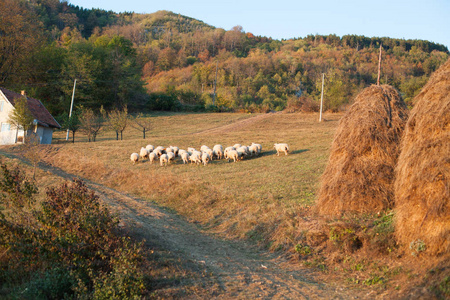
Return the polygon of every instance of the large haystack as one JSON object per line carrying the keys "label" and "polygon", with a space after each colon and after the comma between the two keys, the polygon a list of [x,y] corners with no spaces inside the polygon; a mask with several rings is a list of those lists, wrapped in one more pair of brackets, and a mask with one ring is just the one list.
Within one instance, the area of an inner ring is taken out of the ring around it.
{"label": "large haystack", "polygon": [[394,171],[399,152],[400,139],[408,116],[408,110],[400,95],[393,87],[386,85],[380,86],[371,86],[363,90],[356,98],[354,103],[340,121],[331,149],[329,160],[321,181],[321,187],[319,191],[316,211],[322,215],[339,216],[347,212],[365,213],[378,212],[393,206],[393,190]]}
{"label": "large haystack", "polygon": [[428,82],[414,100],[415,104],[405,129],[405,133],[401,147],[401,151],[396,172],[395,191],[396,211],[396,234],[398,241],[412,253],[426,251],[431,254],[437,254],[450,253],[450,60],[449,60],[431,76]]}

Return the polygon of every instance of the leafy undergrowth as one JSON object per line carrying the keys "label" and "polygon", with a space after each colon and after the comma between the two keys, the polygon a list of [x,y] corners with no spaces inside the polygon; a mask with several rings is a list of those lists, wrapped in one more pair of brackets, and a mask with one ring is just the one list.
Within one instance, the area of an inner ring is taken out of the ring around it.
{"label": "leafy undergrowth", "polygon": [[144,277],[140,267],[144,258],[142,244],[133,242],[118,228],[118,219],[109,213],[108,209],[101,205],[97,196],[80,181],[66,182],[55,187],[48,188],[42,201],[37,200],[38,189],[34,181],[30,181],[20,167],[12,167],[1,161],[0,170],[0,293],[2,298],[21,299],[69,299],[73,298],[100,299],[122,299],[138,297],[144,290]]}

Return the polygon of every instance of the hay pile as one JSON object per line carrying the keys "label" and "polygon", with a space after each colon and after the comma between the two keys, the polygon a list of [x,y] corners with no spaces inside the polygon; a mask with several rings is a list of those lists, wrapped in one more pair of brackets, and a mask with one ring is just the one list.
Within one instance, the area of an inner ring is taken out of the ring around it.
{"label": "hay pile", "polygon": [[430,77],[428,82],[414,100],[416,103],[406,126],[396,173],[395,189],[396,213],[396,236],[398,241],[412,253],[426,251],[431,254],[437,254],[450,253],[450,59]]}
{"label": "hay pile", "polygon": [[393,185],[395,167],[399,153],[400,140],[408,115],[408,110],[400,95],[393,87],[386,85],[380,86],[371,86],[365,89],[356,97],[355,102],[340,121],[331,149],[329,160],[321,181],[316,210],[319,214],[331,216],[339,216],[347,212],[365,213],[378,212],[384,209],[392,207],[394,190]]}

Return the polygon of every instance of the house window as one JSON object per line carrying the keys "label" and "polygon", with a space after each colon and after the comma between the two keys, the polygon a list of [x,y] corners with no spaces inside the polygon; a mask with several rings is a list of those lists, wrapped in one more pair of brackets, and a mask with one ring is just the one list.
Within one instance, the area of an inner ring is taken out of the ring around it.
{"label": "house window", "polygon": [[0,112],[4,111],[3,110],[4,104],[5,101],[0,101]]}
{"label": "house window", "polygon": [[6,123],[2,123],[1,126],[1,132],[5,132],[10,130],[10,124]]}

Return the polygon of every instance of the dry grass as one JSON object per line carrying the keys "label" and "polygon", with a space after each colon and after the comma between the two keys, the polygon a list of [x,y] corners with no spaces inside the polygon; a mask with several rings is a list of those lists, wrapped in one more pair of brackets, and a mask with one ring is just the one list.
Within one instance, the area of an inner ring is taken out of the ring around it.
{"label": "dry grass", "polygon": [[[267,117],[257,117],[250,122],[243,122],[242,126],[225,126],[212,131],[202,131],[248,118],[255,115],[241,114],[205,114],[199,115],[173,114],[169,116],[155,116],[155,124],[164,124],[166,135],[154,133],[145,141],[141,139],[139,133],[123,135],[127,140],[115,141],[113,133],[110,140],[103,140],[93,143],[80,142],[49,146],[44,159],[56,166],[79,175],[170,207],[189,218],[203,224],[212,230],[231,238],[249,238],[277,249],[287,249],[293,245],[292,238],[295,234],[296,217],[301,207],[311,205],[314,201],[320,175],[323,171],[330,143],[340,115],[326,115],[327,122],[317,123],[317,115],[305,114],[271,114]],[[179,161],[165,168],[155,164],[151,165],[146,161],[133,165],[129,159],[129,155],[147,144],[168,146],[175,145],[185,149],[191,146],[197,148],[204,144],[211,146],[217,143],[227,146],[237,143],[248,144],[253,142],[262,143],[264,155],[236,163],[228,163],[224,161],[215,161],[207,166],[184,165]],[[291,152],[289,156],[276,157],[273,143],[285,142],[290,145]],[[290,239],[280,232],[290,232]],[[215,119],[216,125],[210,126]],[[181,128],[185,131],[181,134]]]}
{"label": "dry grass", "polygon": [[[241,121],[241,126],[226,126],[212,130],[191,125],[195,116],[199,125],[209,118],[219,120],[221,116],[174,114],[167,116],[155,116],[155,122],[165,118],[166,134],[153,134],[144,141],[138,133],[126,135],[124,141],[114,141],[114,134],[95,143],[82,142],[57,144],[44,147],[41,153],[44,160],[66,171],[173,209],[193,222],[199,223],[207,230],[226,238],[250,239],[273,250],[284,250],[308,266],[315,266],[324,271],[324,279],[348,278],[349,285],[371,286],[375,294],[393,297],[408,295],[427,297],[434,295],[433,289],[438,289],[437,294],[442,295],[448,287],[448,262],[425,259],[421,257],[398,259],[396,249],[392,247],[391,216],[385,222],[383,216],[372,215],[358,219],[343,219],[332,222],[312,216],[311,210],[330,151],[330,146],[341,115],[325,115],[326,122],[318,123],[316,114],[271,114],[267,117],[259,117],[243,122],[250,116],[245,114],[230,115],[230,120]],[[263,156],[234,163],[215,161],[207,166],[184,165],[179,161],[167,167],[160,167],[158,163],[151,165],[146,161],[133,165],[128,156],[147,144],[198,148],[204,144],[211,146],[220,142],[223,146],[238,143],[248,144],[252,142],[263,143]],[[167,258],[161,257],[161,261],[154,261],[152,277],[163,278],[170,276],[191,276],[174,271],[181,262],[173,260],[173,265],[165,270]],[[292,150],[290,155],[277,157],[272,145],[276,142],[287,142]],[[296,245],[310,247],[312,254],[302,257],[295,251]],[[38,172],[37,179],[46,177],[48,185],[57,179]],[[170,282],[161,281],[155,284],[170,285]],[[231,122],[223,120],[219,124],[225,125]],[[179,130],[185,130],[186,134],[178,134]],[[14,152],[14,147],[3,148]],[[417,265],[423,266],[419,271]]]}
{"label": "dry grass", "polygon": [[406,251],[416,254],[423,251],[434,255],[441,254],[450,255],[450,249],[450,59],[434,73],[428,82],[414,100],[416,104],[412,111],[406,127],[397,169],[397,176],[395,187],[397,217],[396,236]]}
{"label": "dry grass", "polygon": [[330,157],[326,168],[321,180],[321,188],[318,195],[317,210],[321,215],[339,216],[345,213],[374,213],[393,207],[393,192],[394,170],[399,152],[399,144],[408,114],[407,107],[396,90],[388,85],[372,86],[365,89],[356,97],[355,102],[346,113],[340,122],[332,145]]}

